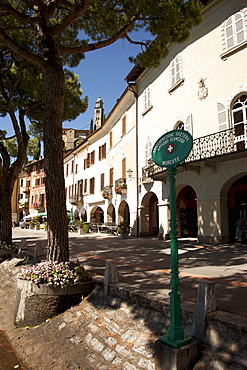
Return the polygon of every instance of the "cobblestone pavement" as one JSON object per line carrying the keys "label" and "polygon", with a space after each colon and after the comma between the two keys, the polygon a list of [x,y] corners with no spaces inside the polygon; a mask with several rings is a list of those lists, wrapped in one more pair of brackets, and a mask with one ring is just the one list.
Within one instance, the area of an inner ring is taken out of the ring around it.
{"label": "cobblestone pavement", "polygon": [[158,337],[161,327],[165,324],[147,308],[143,308],[129,303],[118,297],[106,300],[101,286],[97,285],[92,294],[77,306],[68,310],[64,313],[38,326],[30,328],[15,328],[13,324],[15,283],[17,273],[20,269],[20,260],[16,258],[1,263],[0,274],[1,311],[0,311],[1,325],[7,332],[13,345],[23,364],[18,369],[48,370],[53,369],[59,370],[68,369],[72,370],[83,369],[97,369],[101,370],[116,369],[132,370],[139,369],[153,370],[155,368],[154,361],[154,342]]}
{"label": "cobblestone pavement", "polygon": [[[15,258],[0,264],[0,329],[5,331],[22,363],[18,365],[20,369],[47,370],[62,370],[93,369],[98,370],[118,369],[129,370],[154,369],[154,342],[168,325],[161,316],[153,311],[128,302],[119,298],[104,299],[100,286],[77,306],[39,326],[28,328],[16,328],[13,323],[16,289],[16,275],[21,268],[21,260]],[[72,259],[79,259],[88,269],[103,277],[105,261],[110,260],[117,262],[121,282],[130,286],[137,292],[142,291],[148,296],[168,303],[169,281],[169,243],[157,240],[137,239],[122,240],[117,237],[110,237],[103,235],[94,235],[80,236],[70,234],[70,254]],[[179,246],[180,262],[182,266],[180,274],[182,295],[181,308],[185,304],[196,305],[197,279],[206,279],[215,281],[218,288],[218,304],[227,311],[247,316],[247,309],[242,298],[246,296],[247,265],[245,256],[246,246],[201,246],[193,242],[180,242]],[[46,247],[45,232],[21,230],[14,230],[14,237],[17,242],[22,238],[27,238],[27,253],[33,256],[35,243],[40,240],[44,258]],[[210,370],[203,365],[199,369]]]}

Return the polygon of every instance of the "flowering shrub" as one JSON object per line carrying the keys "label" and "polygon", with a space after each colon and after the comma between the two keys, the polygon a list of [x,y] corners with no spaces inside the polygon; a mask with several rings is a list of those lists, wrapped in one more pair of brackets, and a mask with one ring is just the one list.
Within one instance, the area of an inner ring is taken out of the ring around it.
{"label": "flowering shrub", "polygon": [[45,261],[32,266],[27,268],[21,272],[18,276],[19,279],[28,280],[38,285],[41,284],[46,284],[50,286],[56,286],[63,287],[69,285],[73,285],[78,284],[85,281],[90,281],[91,279],[90,275],[79,262],[53,262]]}
{"label": "flowering shrub", "polygon": [[9,245],[5,242],[4,241],[0,241],[0,250],[6,250],[14,248],[16,248],[16,245],[15,244],[11,244]]}

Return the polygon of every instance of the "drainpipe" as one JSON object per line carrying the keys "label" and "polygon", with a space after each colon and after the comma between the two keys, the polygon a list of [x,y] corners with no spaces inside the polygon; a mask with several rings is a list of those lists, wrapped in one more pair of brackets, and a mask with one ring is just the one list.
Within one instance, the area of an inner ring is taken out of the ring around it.
{"label": "drainpipe", "polygon": [[139,237],[139,164],[138,145],[138,140],[139,142],[138,135],[138,98],[137,87],[135,83],[128,83],[128,87],[131,92],[133,92],[135,98],[136,106],[136,137],[135,146],[136,166],[136,236]]}

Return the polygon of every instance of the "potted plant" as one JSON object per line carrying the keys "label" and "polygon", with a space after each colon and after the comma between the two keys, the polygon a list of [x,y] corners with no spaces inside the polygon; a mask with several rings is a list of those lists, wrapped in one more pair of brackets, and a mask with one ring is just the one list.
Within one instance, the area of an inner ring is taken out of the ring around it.
{"label": "potted plant", "polygon": [[84,226],[84,222],[80,220],[78,221],[77,222],[78,230],[78,234],[80,234],[80,235],[85,233]]}
{"label": "potted plant", "polygon": [[120,187],[121,189],[121,193],[126,193],[127,191],[127,184],[126,183],[122,183]]}
{"label": "potted plant", "polygon": [[115,188],[115,192],[118,194],[121,194],[121,187],[120,186],[116,186]]}
{"label": "potted plant", "polygon": [[39,221],[35,221],[35,230],[40,230],[40,222]]}
{"label": "potted plant", "polygon": [[82,294],[86,295],[90,293],[93,287],[92,277],[79,262],[57,262],[45,261],[25,268],[18,276],[17,288],[18,288],[17,294],[15,324],[19,326],[31,326],[40,324],[50,318],[63,312],[73,305],[78,304],[81,300]]}
{"label": "potted plant", "polygon": [[16,253],[16,250],[17,248],[15,244],[11,244],[9,245],[5,242],[4,241],[0,241],[0,258],[5,258],[11,256]]}
{"label": "potted plant", "polygon": [[118,231],[122,238],[128,238],[129,233],[130,231],[130,227],[126,221],[123,221],[119,223],[118,227]]}
{"label": "potted plant", "polygon": [[34,229],[36,222],[33,220],[32,219],[29,223],[29,227],[30,229]]}

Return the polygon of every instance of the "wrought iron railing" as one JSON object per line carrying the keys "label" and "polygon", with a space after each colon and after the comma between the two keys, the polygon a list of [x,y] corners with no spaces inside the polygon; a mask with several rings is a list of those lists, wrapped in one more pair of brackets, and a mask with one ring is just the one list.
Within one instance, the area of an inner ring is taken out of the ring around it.
{"label": "wrought iron railing", "polygon": [[82,203],[83,201],[83,195],[81,194],[75,194],[69,197],[69,199],[70,203],[73,204]]}
{"label": "wrought iron railing", "polygon": [[[221,131],[202,137],[193,140],[193,146],[189,156],[185,159],[185,163],[193,162],[215,157],[229,154],[240,151],[247,150],[247,125],[242,124],[235,128],[230,129]],[[164,171],[164,168],[157,166],[151,158],[148,162],[148,165],[142,168],[142,182],[145,183],[152,181],[151,176],[159,172]]]}

